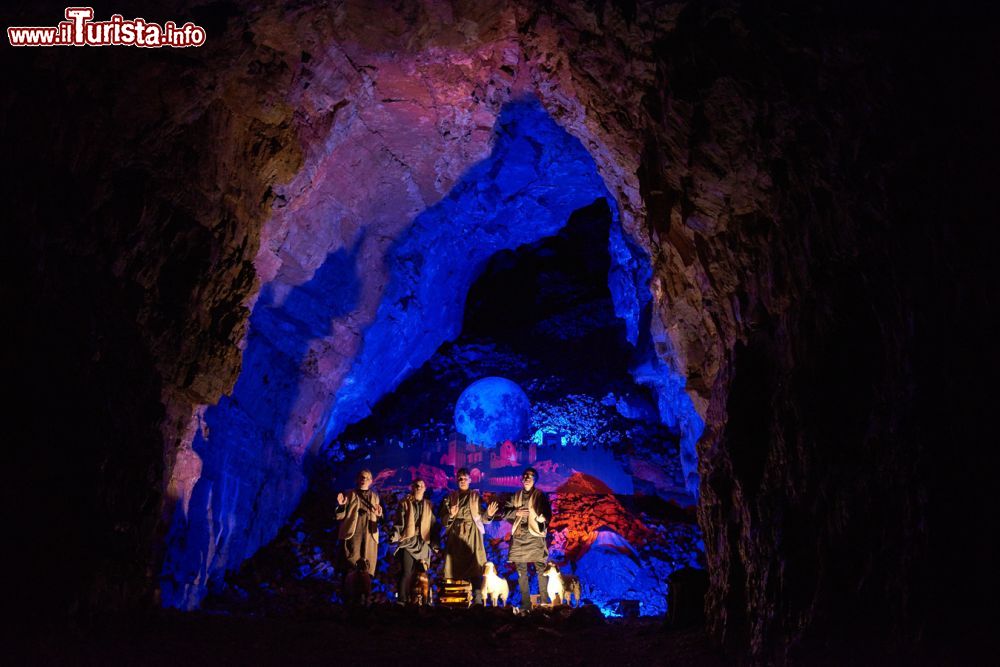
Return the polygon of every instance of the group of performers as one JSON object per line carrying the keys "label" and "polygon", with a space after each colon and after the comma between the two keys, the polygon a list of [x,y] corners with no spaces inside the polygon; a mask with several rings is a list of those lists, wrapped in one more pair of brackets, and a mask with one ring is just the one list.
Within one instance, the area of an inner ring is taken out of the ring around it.
{"label": "group of performers", "polygon": [[[536,485],[539,473],[529,466],[522,474],[522,487],[502,505],[494,501],[485,506],[478,491],[470,489],[470,472],[463,467],[456,472],[457,490],[450,492],[443,500],[436,516],[426,493],[426,483],[420,479],[413,480],[409,493],[401,503],[389,540],[397,545],[393,556],[400,562],[400,574],[397,583],[398,601],[406,603],[411,579],[419,567],[428,568],[431,554],[439,551],[438,529],[431,531],[437,519],[444,528],[444,578],[470,581],[473,589],[474,603],[482,604],[483,569],[487,559],[484,544],[485,525],[495,520],[507,520],[513,525],[508,560],[516,565],[522,610],[531,609],[529,565],[534,565],[542,601],[547,599],[547,582],[544,573],[548,552],[546,537],[552,514],[549,499]],[[379,537],[379,523],[384,513],[377,492],[371,488],[373,478],[370,470],[362,470],[357,477],[356,489],[337,495],[336,519],[340,520],[338,561],[343,570],[357,567],[359,562],[366,564],[369,575],[375,575]]]}

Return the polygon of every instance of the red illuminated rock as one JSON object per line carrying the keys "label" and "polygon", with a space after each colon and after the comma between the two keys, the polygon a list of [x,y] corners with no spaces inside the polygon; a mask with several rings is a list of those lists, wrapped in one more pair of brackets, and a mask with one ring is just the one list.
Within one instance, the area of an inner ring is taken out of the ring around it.
{"label": "red illuminated rock", "polygon": [[649,536],[650,532],[640,519],[630,512],[612,495],[572,494],[553,495],[553,518],[550,525],[551,530],[555,532],[563,532],[565,536],[564,552],[568,561],[576,561],[583,555],[594,541],[601,530],[609,530],[621,536],[635,548],[641,547]]}
{"label": "red illuminated rock", "polygon": [[605,494],[609,495],[614,492],[603,482],[599,479],[591,475],[584,473],[576,472],[570,476],[567,480],[558,487],[557,491],[560,495],[567,494]]}

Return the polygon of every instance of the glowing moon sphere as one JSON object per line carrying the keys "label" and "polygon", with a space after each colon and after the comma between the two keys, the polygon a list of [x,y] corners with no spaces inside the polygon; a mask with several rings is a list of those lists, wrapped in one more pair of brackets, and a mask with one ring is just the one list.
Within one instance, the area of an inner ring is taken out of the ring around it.
{"label": "glowing moon sphere", "polygon": [[501,377],[488,377],[476,381],[464,390],[457,401],[455,409],[455,426],[457,431],[465,435],[469,442],[490,446],[508,439],[517,440],[525,436],[529,430],[531,415],[531,404],[525,393],[516,383]]}

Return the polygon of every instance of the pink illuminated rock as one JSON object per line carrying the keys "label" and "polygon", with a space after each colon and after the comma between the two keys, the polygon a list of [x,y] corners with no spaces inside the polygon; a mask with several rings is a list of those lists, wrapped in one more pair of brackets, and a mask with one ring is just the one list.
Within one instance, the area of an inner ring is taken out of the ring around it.
{"label": "pink illuminated rock", "polygon": [[410,472],[414,479],[418,478],[423,479],[429,490],[439,490],[448,488],[449,479],[447,473],[443,469],[426,464],[420,464],[419,466],[411,467]]}

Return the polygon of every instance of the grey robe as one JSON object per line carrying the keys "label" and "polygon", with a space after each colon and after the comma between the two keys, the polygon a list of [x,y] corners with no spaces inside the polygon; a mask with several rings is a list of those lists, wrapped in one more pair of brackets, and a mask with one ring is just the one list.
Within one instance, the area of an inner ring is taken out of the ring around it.
{"label": "grey robe", "polygon": [[412,495],[408,495],[400,505],[398,518],[395,528],[398,538],[396,552],[403,550],[408,552],[416,561],[430,561],[432,542],[431,527],[435,519],[431,501],[425,498],[418,502],[414,499]]}
{"label": "grey robe", "polygon": [[[442,503],[440,513],[442,523],[446,530],[444,577],[448,579],[459,579],[472,581],[481,576],[486,559],[483,537],[484,529],[482,524],[490,522],[484,516],[479,492],[472,490],[466,492],[456,491],[449,494]],[[450,503],[457,503],[460,510],[454,519],[450,518],[449,509]]]}
{"label": "grey robe", "polygon": [[[531,492],[525,493],[522,489],[516,492],[501,511],[504,518],[514,524],[508,557],[508,561],[514,563],[537,563],[547,561],[548,551],[546,537],[548,524],[552,517],[551,505],[546,494],[535,486]],[[524,505],[528,505],[530,513],[528,518],[521,520],[516,516],[517,510]],[[544,516],[544,521],[538,518]]]}
{"label": "grey robe", "polygon": [[360,559],[368,560],[368,572],[374,577],[377,561],[379,536],[378,521],[373,509],[380,504],[378,495],[374,490],[362,491],[354,489],[346,493],[347,500],[345,504],[336,508],[335,517],[341,521],[338,535],[341,542],[339,555],[340,567],[345,570],[352,570]]}

